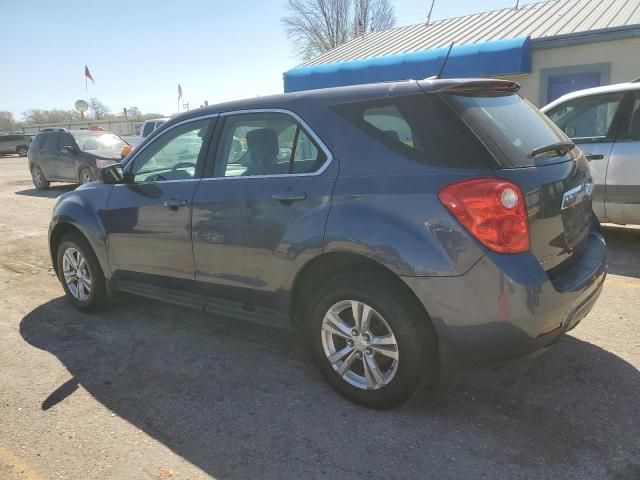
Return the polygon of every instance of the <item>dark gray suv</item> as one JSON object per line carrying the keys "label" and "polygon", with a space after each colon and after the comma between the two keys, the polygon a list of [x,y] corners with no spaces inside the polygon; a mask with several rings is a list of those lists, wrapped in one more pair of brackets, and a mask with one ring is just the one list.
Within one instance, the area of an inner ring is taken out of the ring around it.
{"label": "dark gray suv", "polygon": [[35,137],[31,146],[28,151],[29,168],[34,186],[38,189],[48,189],[51,182],[89,183],[96,180],[98,169],[119,162],[122,158],[123,149],[130,146],[122,138],[110,132],[102,130],[70,130],[61,129],[41,132]]}
{"label": "dark gray suv", "polygon": [[592,179],[585,155],[549,120],[519,95],[514,82],[464,79],[412,81],[330,89],[254,99],[193,110],[166,122],[120,164],[100,170],[99,180],[62,195],[54,209],[49,236],[52,260],[67,296],[76,307],[90,311],[104,306],[115,291],[123,291],[262,324],[299,327],[308,339],[313,358],[332,387],[352,401],[375,408],[387,408],[405,401],[422,385],[450,381],[463,366],[504,361],[549,346],[586,316],[599,296],[606,274],[606,246],[591,204]]}

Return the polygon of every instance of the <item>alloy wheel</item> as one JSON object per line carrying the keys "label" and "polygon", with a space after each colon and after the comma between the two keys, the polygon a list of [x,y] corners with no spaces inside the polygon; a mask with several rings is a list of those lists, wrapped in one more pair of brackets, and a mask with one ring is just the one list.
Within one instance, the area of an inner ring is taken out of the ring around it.
{"label": "alloy wheel", "polygon": [[43,186],[44,182],[43,174],[39,168],[34,168],[32,176],[33,176],[34,184],[38,187],[39,187]]}
{"label": "alloy wheel", "polygon": [[94,180],[93,179],[91,174],[92,173],[86,170],[82,172],[81,179],[81,183],[84,184],[92,182]]}
{"label": "alloy wheel", "polygon": [[81,302],[87,301],[90,297],[92,284],[91,277],[87,262],[81,252],[77,248],[70,247],[65,250],[63,257],[63,270],[64,280],[72,296]]}
{"label": "alloy wheel", "polygon": [[375,309],[365,303],[354,300],[345,300],[334,304],[325,314],[321,328],[322,345],[327,359],[334,370],[343,380],[360,389],[367,390],[377,390],[389,384],[398,370],[399,352],[396,339],[388,323]]}

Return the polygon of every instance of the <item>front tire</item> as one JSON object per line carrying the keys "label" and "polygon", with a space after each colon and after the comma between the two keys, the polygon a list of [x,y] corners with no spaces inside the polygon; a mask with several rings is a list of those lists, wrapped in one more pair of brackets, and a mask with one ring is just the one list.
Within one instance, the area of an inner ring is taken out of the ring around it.
{"label": "front tire", "polygon": [[106,282],[102,270],[92,249],[84,237],[76,231],[64,236],[57,247],[57,269],[59,279],[68,298],[73,305],[80,310],[93,311],[101,309],[106,303],[107,296],[106,289]]}
{"label": "front tire", "polygon": [[45,190],[50,187],[50,183],[45,177],[42,171],[39,166],[35,165],[31,170],[33,185],[39,190]]}
{"label": "front tire", "polygon": [[84,168],[80,170],[79,175],[79,180],[80,184],[84,184],[89,183],[95,181],[95,176],[91,169],[87,168]]}
{"label": "front tire", "polygon": [[314,362],[330,385],[339,393],[350,401],[367,407],[381,409],[392,408],[408,400],[422,384],[429,383],[434,379],[437,370],[436,341],[435,334],[424,312],[410,293],[384,275],[369,273],[342,274],[331,279],[321,288],[313,303],[308,330]]}

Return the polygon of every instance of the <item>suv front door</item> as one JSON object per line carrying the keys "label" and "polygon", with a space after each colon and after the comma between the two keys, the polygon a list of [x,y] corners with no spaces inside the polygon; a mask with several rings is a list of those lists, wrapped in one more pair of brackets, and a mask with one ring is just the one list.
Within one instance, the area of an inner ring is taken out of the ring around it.
{"label": "suv front door", "polygon": [[154,282],[159,286],[174,286],[174,279],[193,280],[195,271],[193,259],[191,235],[191,216],[193,195],[200,180],[215,119],[209,117],[192,120],[173,126],[144,147],[124,168],[128,177],[132,177],[132,182],[114,186],[104,213],[110,266],[116,280],[130,280],[149,283]]}
{"label": "suv front door", "polygon": [[620,120],[620,114],[624,93],[606,93],[569,100],[546,112],[552,121],[557,125],[583,150],[589,161],[594,184],[593,199],[593,209],[597,216],[603,219],[607,218],[606,201],[606,186],[607,170],[610,159],[610,155],[614,144],[617,124]]}
{"label": "suv front door", "polygon": [[606,208],[608,220],[618,223],[640,223],[640,92],[628,93],[625,101],[626,107],[614,146],[611,151],[607,173],[606,188]]}
{"label": "suv front door", "polygon": [[[232,301],[259,315],[261,306],[284,313],[288,306],[285,302],[293,272],[321,250],[325,226],[338,169],[326,148],[297,117],[284,111],[226,115],[221,129],[214,168],[209,178],[203,179],[194,197],[193,226],[194,255],[196,266],[196,278],[210,296]],[[261,318],[274,318],[269,313]]]}

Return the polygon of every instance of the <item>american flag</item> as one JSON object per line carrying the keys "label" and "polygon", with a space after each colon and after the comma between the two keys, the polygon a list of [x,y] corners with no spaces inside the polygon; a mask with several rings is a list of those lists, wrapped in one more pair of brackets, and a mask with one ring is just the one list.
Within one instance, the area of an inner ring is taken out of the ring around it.
{"label": "american flag", "polygon": [[95,83],[95,82],[89,70],[87,65],[85,65],[85,77],[91,80],[94,85]]}

